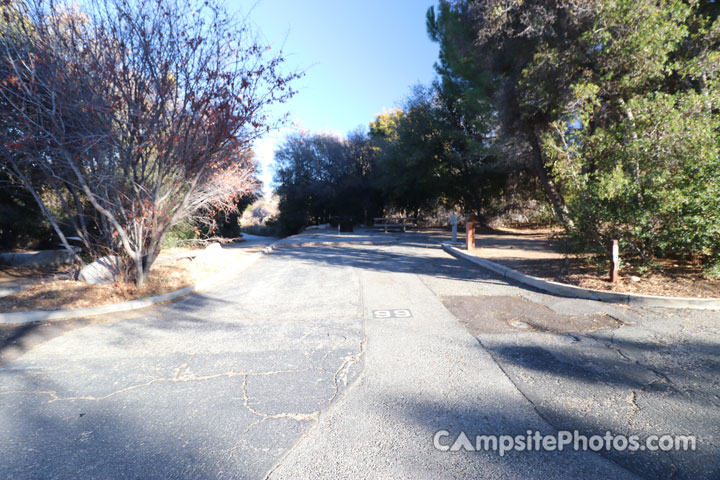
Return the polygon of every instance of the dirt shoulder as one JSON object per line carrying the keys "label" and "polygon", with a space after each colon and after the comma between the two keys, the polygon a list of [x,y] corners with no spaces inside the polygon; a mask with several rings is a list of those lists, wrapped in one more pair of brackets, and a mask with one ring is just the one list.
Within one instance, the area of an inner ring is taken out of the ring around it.
{"label": "dirt shoulder", "polygon": [[609,282],[609,261],[601,256],[569,254],[561,253],[561,242],[556,238],[560,231],[552,229],[503,229],[476,235],[476,248],[472,254],[536,277],[586,288],[616,292],[678,297],[707,298],[720,297],[720,279],[714,279],[703,275],[703,268],[701,264],[676,260],[658,259],[654,260],[654,268],[644,271],[630,264],[626,264],[620,271],[620,282],[614,283]]}
{"label": "dirt shoulder", "polygon": [[4,269],[1,275],[0,282],[29,282],[29,287],[19,292],[0,298],[0,312],[12,312],[69,309],[89,307],[123,302],[167,293],[186,287],[206,278],[211,277],[232,266],[238,260],[263,248],[259,245],[242,248],[223,248],[218,255],[204,261],[194,261],[193,259],[201,249],[179,248],[165,251],[152,268],[148,279],[142,288],[138,288],[132,283],[123,282],[101,285],[91,285],[73,280],[73,267],[63,266],[55,270],[43,269]]}

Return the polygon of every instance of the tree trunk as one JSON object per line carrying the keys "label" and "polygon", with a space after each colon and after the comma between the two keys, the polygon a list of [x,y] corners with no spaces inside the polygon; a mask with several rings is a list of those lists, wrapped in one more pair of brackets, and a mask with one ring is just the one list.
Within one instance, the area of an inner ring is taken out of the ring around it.
{"label": "tree trunk", "polygon": [[142,264],[144,280],[149,277],[149,272],[153,264],[157,258],[160,252],[160,243],[158,242],[150,245],[143,257]]}
{"label": "tree trunk", "polygon": [[14,169],[14,173],[20,178],[24,186],[30,193],[40,208],[45,217],[47,218],[56,234],[57,234],[63,246],[73,259],[81,265],[85,264],[84,263],[75,250],[71,246],[54,217],[44,203],[35,189],[25,175],[18,169]]}
{"label": "tree trunk", "polygon": [[549,200],[551,201],[558,219],[568,228],[574,228],[574,223],[570,217],[566,204],[562,196],[557,190],[554,184],[547,174],[543,158],[542,150],[536,133],[533,131],[528,134],[530,144],[532,149],[533,165],[537,175]]}
{"label": "tree trunk", "polygon": [[[632,138],[634,143],[638,143],[638,138],[636,124],[632,110],[622,98],[620,98],[619,102],[624,111],[624,113],[630,124]],[[632,174],[633,180],[639,187],[640,183],[640,170],[639,163],[637,158],[633,158],[632,163]],[[640,191],[639,195],[640,199],[642,197],[642,193]]]}
{"label": "tree trunk", "polygon": [[136,270],[136,276],[135,283],[138,288],[141,288],[144,284],[146,277],[146,273],[145,269],[143,265],[143,256],[138,247],[136,256],[134,259]]}

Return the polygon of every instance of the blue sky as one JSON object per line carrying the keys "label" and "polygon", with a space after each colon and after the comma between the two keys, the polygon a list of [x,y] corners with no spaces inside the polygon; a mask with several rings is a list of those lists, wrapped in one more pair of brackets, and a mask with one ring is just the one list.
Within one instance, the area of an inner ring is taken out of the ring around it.
{"label": "blue sky", "polygon": [[[328,131],[343,135],[359,126],[364,127],[385,109],[397,107],[408,94],[411,86],[420,83],[429,84],[434,77],[433,63],[437,60],[438,47],[427,38],[425,26],[425,13],[435,0],[260,0],[250,12],[250,18],[273,49],[283,48],[289,68],[306,71],[306,76],[296,83],[299,93],[289,102],[272,111],[277,116],[289,111],[291,122],[309,131]],[[267,187],[272,177],[272,153],[284,137],[296,127],[289,126],[268,136],[256,144],[256,152],[263,168],[263,179]],[[229,9],[247,12],[250,7],[247,1],[227,0]]]}

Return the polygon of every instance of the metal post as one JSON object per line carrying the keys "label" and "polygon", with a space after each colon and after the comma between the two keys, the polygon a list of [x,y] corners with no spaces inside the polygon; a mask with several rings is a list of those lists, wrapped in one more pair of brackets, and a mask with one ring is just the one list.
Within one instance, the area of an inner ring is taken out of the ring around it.
{"label": "metal post", "polygon": [[457,242],[457,214],[453,213],[450,217],[450,220],[452,228],[452,242],[455,243]]}

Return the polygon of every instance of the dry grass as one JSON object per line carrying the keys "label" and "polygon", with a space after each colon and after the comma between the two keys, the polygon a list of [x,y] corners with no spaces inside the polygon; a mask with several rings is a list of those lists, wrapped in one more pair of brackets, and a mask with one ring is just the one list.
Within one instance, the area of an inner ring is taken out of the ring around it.
{"label": "dry grass", "polygon": [[614,283],[609,282],[609,259],[587,255],[566,255],[558,252],[559,242],[552,237],[558,233],[558,229],[509,229],[505,228],[501,231],[495,230],[492,234],[478,235],[476,255],[483,257],[530,275],[550,280],[591,289],[649,295],[696,298],[720,298],[720,279],[709,278],[703,274],[703,265],[696,261],[684,261],[669,259],[655,259],[652,268],[644,270],[640,268],[638,259],[624,258],[625,265],[620,272],[620,282]]}
{"label": "dry grass", "polygon": [[[616,292],[663,296],[697,298],[720,298],[720,279],[713,279],[703,275],[703,268],[701,264],[694,262],[679,262],[677,260],[655,259],[657,266],[648,272],[641,272],[631,264],[621,269],[619,283],[612,283],[609,279],[609,267],[601,268],[578,259],[569,259],[571,266],[565,274],[558,276],[559,281],[586,288]],[[633,276],[640,280],[633,280]]]}
{"label": "dry grass", "polygon": [[232,267],[233,263],[258,249],[223,249],[221,257],[211,262],[194,262],[188,256],[195,254],[192,249],[174,248],[169,251],[163,252],[177,258],[166,263],[153,266],[144,287],[138,289],[133,283],[121,282],[102,285],[90,285],[77,281],[61,278],[70,276],[70,267],[65,266],[51,272],[46,269],[3,270],[0,281],[13,278],[35,276],[44,278],[33,286],[16,294],[0,298],[0,312],[50,310],[80,308],[116,303],[168,293],[188,286],[218,274],[222,271]]}

